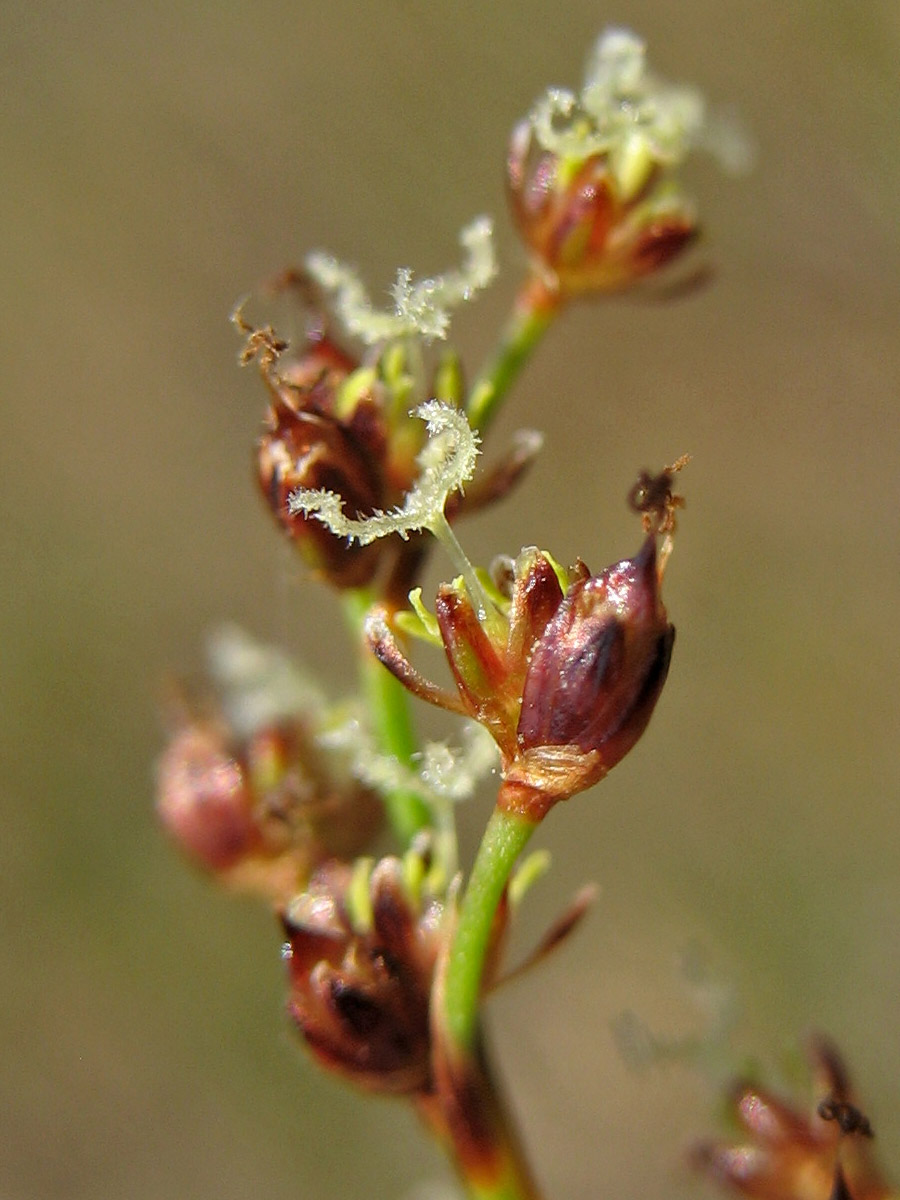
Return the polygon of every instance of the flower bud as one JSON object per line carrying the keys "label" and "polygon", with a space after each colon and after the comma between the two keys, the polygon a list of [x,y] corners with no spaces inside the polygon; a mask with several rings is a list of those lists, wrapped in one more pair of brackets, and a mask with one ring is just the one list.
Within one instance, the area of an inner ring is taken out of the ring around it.
{"label": "flower bud", "polygon": [[442,903],[431,899],[414,900],[408,890],[402,860],[387,857],[377,864],[363,883],[364,894],[360,897],[358,871],[331,861],[314,874],[306,891],[292,902],[283,916],[290,985],[289,1013],[320,1064],[368,1090],[396,1094],[425,1093],[431,1085],[429,1009],[432,983],[441,937]]}
{"label": "flower bud", "polygon": [[370,402],[361,402],[354,411],[354,421],[339,421],[328,411],[334,396],[322,380],[304,392],[285,389],[274,399],[267,417],[267,427],[257,446],[258,477],[262,493],[278,523],[298,548],[309,566],[337,588],[365,586],[372,578],[379,562],[379,547],[350,544],[310,517],[289,511],[289,497],[299,488],[322,489],[340,494],[352,514],[373,513],[385,496],[378,468],[379,452],[383,458],[384,437],[377,408]]}
{"label": "flower bud", "polygon": [[381,824],[381,804],[372,793],[354,781],[329,777],[323,758],[316,751],[299,722],[265,727],[244,740],[229,734],[218,722],[195,720],[178,729],[161,758],[157,775],[157,812],[166,831],[195,864],[237,890],[255,892],[282,904],[298,892],[317,863],[333,855],[349,859],[367,845]]}
{"label": "flower bud", "polygon": [[[657,538],[664,527],[668,550],[671,527],[649,517],[650,530],[639,553],[592,577],[583,563],[564,573],[548,555],[533,548],[523,551],[513,565],[508,604],[494,603],[485,592],[476,603],[462,578],[439,589],[435,604],[437,626],[457,688],[455,696],[422,678],[408,662],[390,632],[383,613],[374,614],[367,627],[372,651],[408,688],[424,700],[475,719],[489,731],[500,749],[503,780],[499,804],[538,820],[552,804],[594,784],[624,757],[645,730],[666,678],[675,633],[661,601]],[[667,491],[667,506],[677,502]]]}
{"label": "flower bud", "polygon": [[[460,361],[451,348],[442,353],[429,373],[424,352],[432,340],[446,337],[450,311],[487,285],[496,271],[490,222],[480,218],[461,233],[464,257],[462,266],[413,285],[411,271],[402,269],[392,290],[393,312],[376,309],[353,270],[322,253],[309,255],[306,272],[284,272],[278,287],[295,287],[315,314],[307,344],[295,354],[271,327],[253,328],[238,309],[231,319],[246,339],[240,362],[256,361],[271,397],[265,430],[257,445],[257,473],[262,493],[276,520],[317,574],[338,589],[367,587],[379,576],[381,596],[399,608],[413,585],[426,553],[420,525],[391,538],[392,528],[360,539],[331,529],[320,508],[303,503],[313,497],[334,497],[342,518],[359,527],[401,510],[428,468],[423,463],[424,431],[415,414],[424,411],[429,399],[460,412],[467,391]],[[536,436],[520,437],[510,453],[464,497],[454,498],[442,515],[449,521],[501,498],[525,472],[540,446]],[[318,297],[327,292],[338,322],[346,333],[370,347],[362,361],[347,354],[328,336]]]}
{"label": "flower bud", "polygon": [[237,630],[222,630],[210,648],[211,668],[219,684],[199,715],[196,704],[177,689],[169,704],[174,729],[157,771],[157,812],[166,831],[196,865],[238,890],[255,892],[282,905],[302,889],[314,867],[327,858],[351,859],[363,850],[378,831],[383,813],[379,798],[356,778],[345,750],[325,736],[335,728],[338,713],[285,657],[272,648],[259,646]]}
{"label": "flower bud", "polygon": [[212,726],[198,723],[178,731],[161,757],[157,771],[157,812],[166,830],[198,865],[213,872],[226,872],[243,859],[258,852],[261,845],[261,833],[253,814],[253,804],[245,767],[229,750],[221,733]]}
{"label": "flower bud", "polygon": [[257,443],[257,473],[261,491],[275,518],[311,568],[338,588],[363,586],[370,581],[378,566],[379,549],[349,544],[306,515],[289,511],[289,496],[299,488],[321,489],[342,495],[351,513],[370,513],[386,502],[386,468],[388,433],[378,384],[371,370],[362,368],[324,335],[311,339],[303,352],[291,358],[260,358],[260,365],[271,396],[265,431]]}
{"label": "flower bud", "polygon": [[703,100],[694,89],[664,83],[646,70],[643,43],[627,30],[611,29],[598,40],[580,93],[552,87],[538,102],[529,117],[514,129],[508,157],[508,189],[513,215],[536,260],[537,272],[550,291],[566,297],[586,292],[608,292],[626,287],[668,263],[683,251],[698,235],[694,211],[675,185],[672,171],[699,141],[704,121]]}
{"label": "flower bud", "polygon": [[622,290],[671,262],[697,238],[699,225],[688,201],[674,193],[651,193],[651,179],[634,197],[622,197],[605,155],[590,156],[571,174],[551,152],[534,153],[529,126],[521,126],[514,132],[508,159],[508,187],[512,212],[522,236],[554,288],[565,296]]}
{"label": "flower bud", "polygon": [[568,747],[596,757],[587,784],[596,781],[624,757],[645,730],[667,675],[674,635],[660,598],[655,535],[650,533],[637,557],[614,564],[597,576],[579,580],[570,587],[533,650],[523,688],[517,735],[519,749],[526,754],[540,747]]}

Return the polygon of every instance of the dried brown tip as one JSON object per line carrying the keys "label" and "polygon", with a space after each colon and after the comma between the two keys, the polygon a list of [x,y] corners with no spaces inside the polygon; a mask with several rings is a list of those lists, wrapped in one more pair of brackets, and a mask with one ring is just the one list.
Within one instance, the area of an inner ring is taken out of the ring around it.
{"label": "dried brown tip", "polygon": [[829,1200],[855,1200],[847,1184],[842,1166],[839,1162],[836,1166],[833,1186],[830,1195]]}
{"label": "dried brown tip", "polygon": [[832,1097],[828,1097],[817,1105],[817,1116],[826,1121],[835,1121],[840,1129],[841,1133],[846,1135],[855,1134],[869,1138],[874,1137],[874,1133],[868,1118],[854,1105],[840,1101]]}
{"label": "dried brown tip", "polygon": [[645,532],[674,533],[676,526],[676,510],[686,507],[684,498],[673,491],[674,476],[685,467],[692,457],[685,453],[656,475],[642,470],[628,495],[628,504],[636,512],[641,514]]}
{"label": "dried brown tip", "polygon": [[230,316],[231,322],[239,332],[245,335],[245,344],[239,355],[239,362],[243,366],[256,361],[264,375],[268,374],[288,347],[288,342],[278,337],[271,325],[259,328],[253,326],[244,318],[243,311],[248,301],[245,297],[236,306]]}
{"label": "dried brown tip", "polygon": [[815,1090],[820,1093],[826,1093],[840,1101],[852,1101],[853,1091],[848,1070],[842,1056],[833,1042],[822,1034],[814,1033],[807,1040],[805,1050],[813,1073]]}

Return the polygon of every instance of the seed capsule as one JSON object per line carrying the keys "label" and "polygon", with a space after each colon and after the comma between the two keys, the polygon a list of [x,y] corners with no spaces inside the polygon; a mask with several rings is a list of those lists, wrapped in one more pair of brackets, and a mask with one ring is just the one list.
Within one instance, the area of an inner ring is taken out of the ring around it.
{"label": "seed capsule", "polygon": [[650,535],[636,558],[619,562],[597,576],[577,581],[570,587],[534,649],[525,681],[517,732],[518,744],[524,751],[539,745],[572,746],[584,752],[598,751],[598,778],[623,758],[645,730],[667,674],[675,634],[660,599],[655,536]]}
{"label": "seed capsule", "polygon": [[647,726],[667,675],[674,635],[660,596],[660,567],[657,552],[658,530],[652,529],[638,554],[592,577],[581,561],[566,574],[546,554],[533,548],[523,550],[507,575],[508,602],[491,608],[488,595],[476,606],[463,579],[441,586],[435,604],[437,624],[456,686],[455,695],[423,679],[405,658],[382,613],[375,613],[367,625],[371,649],[405,686],[426,701],[473,718],[489,731],[500,749],[503,784],[498,803],[537,821],[552,804],[596,783],[633,747]]}

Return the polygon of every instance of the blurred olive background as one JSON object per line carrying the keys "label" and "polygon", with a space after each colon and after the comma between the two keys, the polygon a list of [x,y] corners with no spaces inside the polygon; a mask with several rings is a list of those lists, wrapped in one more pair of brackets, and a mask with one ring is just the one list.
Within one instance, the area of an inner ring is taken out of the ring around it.
{"label": "blurred olive background", "polygon": [[[898,635],[900,160],[897,119],[900,10],[892,0],[772,3],[713,0],[435,5],[418,0],[353,3],[6,3],[1,8],[3,354],[0,837],[0,1192],[5,1200],[396,1197],[447,1173],[402,1106],[361,1098],[313,1070],[285,1027],[278,933],[267,913],[217,892],[187,870],[158,834],[152,814],[153,763],[162,741],[157,702],[166,670],[196,670],[205,631],[227,619],[298,652],[341,692],[353,667],[331,599],[303,579],[254,495],[249,457],[264,398],[253,372],[238,373],[230,307],[261,279],[320,245],[356,263],[378,297],[401,264],[429,273],[456,261],[456,231],[477,212],[496,214],[504,276],[454,330],[469,363],[478,364],[510,301],[523,259],[503,213],[502,172],[507,131],[546,83],[578,84],[589,43],[607,22],[628,23],[648,39],[655,67],[737,110],[759,146],[755,172],[737,181],[702,163],[688,174],[709,234],[699,257],[716,266],[713,286],[674,305],[627,300],[572,309],[546,343],[495,432],[495,446],[520,423],[548,430],[545,456],[515,500],[466,527],[463,541],[479,561],[532,542],[599,567],[636,547],[637,524],[623,502],[636,470],[691,451],[687,506],[665,590],[679,634],[670,681],[647,738],[602,787],[553,813],[538,842],[552,850],[556,868],[529,899],[518,944],[523,947],[586,878],[603,885],[591,920],[553,962],[496,998],[491,1015],[499,1053],[550,1197],[690,1195],[704,1189],[683,1167],[689,1139],[715,1128],[715,1081],[753,1054],[777,1066],[811,1027],[837,1037],[860,1079],[884,1157],[900,1172]],[[611,1023],[626,1009],[661,1037],[699,1037],[704,1049],[688,1061],[635,1071],[617,1049]],[[740,1016],[727,1049],[678,963],[693,947]],[[467,848],[490,807],[487,795],[462,815]]]}

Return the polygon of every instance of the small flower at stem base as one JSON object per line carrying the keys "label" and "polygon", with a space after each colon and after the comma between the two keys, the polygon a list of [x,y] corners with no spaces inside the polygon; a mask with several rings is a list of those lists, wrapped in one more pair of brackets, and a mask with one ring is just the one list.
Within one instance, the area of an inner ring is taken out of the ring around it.
{"label": "small flower at stem base", "polygon": [[361,905],[350,866],[333,862],[324,865],[313,876],[306,891],[294,899],[283,915],[290,986],[289,1012],[315,1057],[325,1066],[367,1090],[395,1094],[427,1093],[431,1085],[429,1010],[432,978],[441,937],[443,906],[439,900],[414,899],[409,892],[401,859],[382,859],[361,884],[365,895]]}
{"label": "small flower at stem base", "polygon": [[693,1148],[692,1164],[730,1191],[755,1200],[885,1200],[896,1193],[880,1173],[870,1151],[871,1125],[856,1103],[845,1066],[833,1046],[823,1038],[812,1038],[808,1050],[818,1097],[824,1096],[810,1111],[789,1103],[762,1087],[744,1082],[734,1087],[731,1100],[732,1112],[749,1140],[743,1143],[705,1142]]}

